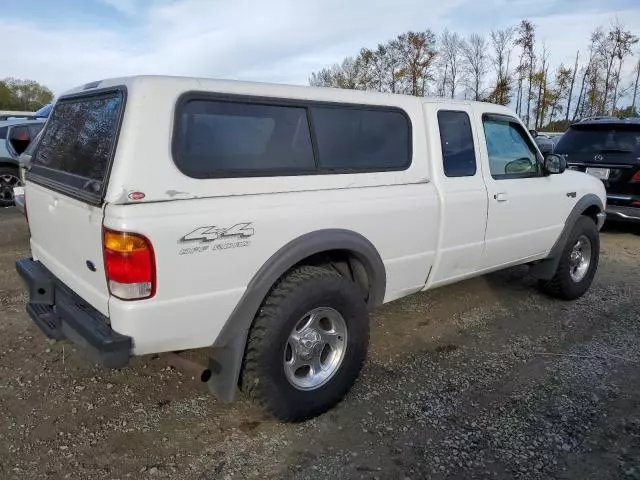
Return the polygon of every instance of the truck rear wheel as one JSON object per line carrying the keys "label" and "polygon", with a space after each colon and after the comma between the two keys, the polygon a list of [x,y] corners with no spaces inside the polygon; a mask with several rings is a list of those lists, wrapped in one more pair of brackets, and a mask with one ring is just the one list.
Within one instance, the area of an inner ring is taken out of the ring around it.
{"label": "truck rear wheel", "polygon": [[599,261],[600,243],[598,230],[594,221],[586,216],[581,216],[577,221],[567,241],[555,274],[551,280],[540,281],[540,286],[544,292],[554,297],[566,300],[573,300],[582,296],[589,288],[595,275]]}
{"label": "truck rear wheel", "polygon": [[241,375],[241,389],[270,414],[283,421],[300,421],[322,414],[339,402],[352,386],[362,367],[366,356],[369,338],[369,323],[366,305],[361,293],[353,282],[330,267],[302,266],[291,271],[276,284],[261,307],[250,332]]}

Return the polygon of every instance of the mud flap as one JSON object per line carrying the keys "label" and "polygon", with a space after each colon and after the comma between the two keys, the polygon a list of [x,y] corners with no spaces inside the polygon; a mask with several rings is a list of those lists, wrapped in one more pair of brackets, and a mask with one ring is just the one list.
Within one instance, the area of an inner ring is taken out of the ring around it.
{"label": "mud flap", "polygon": [[208,365],[211,375],[207,382],[208,390],[224,403],[230,403],[234,400],[236,392],[238,388],[238,381],[241,369],[248,332],[245,331],[235,336],[224,347],[214,347],[210,356]]}

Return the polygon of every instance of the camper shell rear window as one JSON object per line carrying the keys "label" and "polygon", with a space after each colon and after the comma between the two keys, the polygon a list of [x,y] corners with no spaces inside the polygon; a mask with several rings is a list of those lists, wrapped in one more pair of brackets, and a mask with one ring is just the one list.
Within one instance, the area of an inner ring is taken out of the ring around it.
{"label": "camper shell rear window", "polygon": [[55,105],[38,144],[30,165],[29,179],[53,189],[85,201],[96,204],[101,203],[107,184],[118,136],[126,99],[126,92],[123,87],[106,91],[96,91],[61,98]]}

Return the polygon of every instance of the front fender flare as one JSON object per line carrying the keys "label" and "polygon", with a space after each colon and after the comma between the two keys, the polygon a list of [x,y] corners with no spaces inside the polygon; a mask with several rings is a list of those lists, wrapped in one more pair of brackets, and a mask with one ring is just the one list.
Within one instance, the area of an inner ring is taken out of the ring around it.
{"label": "front fender flare", "polygon": [[554,276],[569,237],[577,221],[584,213],[589,208],[595,206],[602,212],[605,210],[601,200],[596,194],[586,194],[575,205],[566,220],[562,231],[551,250],[547,258],[533,265],[530,272],[535,278],[543,280],[550,280]]}

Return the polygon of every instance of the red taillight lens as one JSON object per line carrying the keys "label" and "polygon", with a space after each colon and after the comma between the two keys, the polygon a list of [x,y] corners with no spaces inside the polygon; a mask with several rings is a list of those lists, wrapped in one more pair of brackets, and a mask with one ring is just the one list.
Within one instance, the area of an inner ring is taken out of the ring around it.
{"label": "red taillight lens", "polygon": [[640,170],[638,170],[634,175],[631,180],[633,182],[635,182],[640,183]]}
{"label": "red taillight lens", "polygon": [[137,234],[104,229],[103,236],[104,264],[109,288],[111,294],[123,300],[132,300],[150,298],[155,294],[155,262],[153,249],[149,240],[144,236]]}

